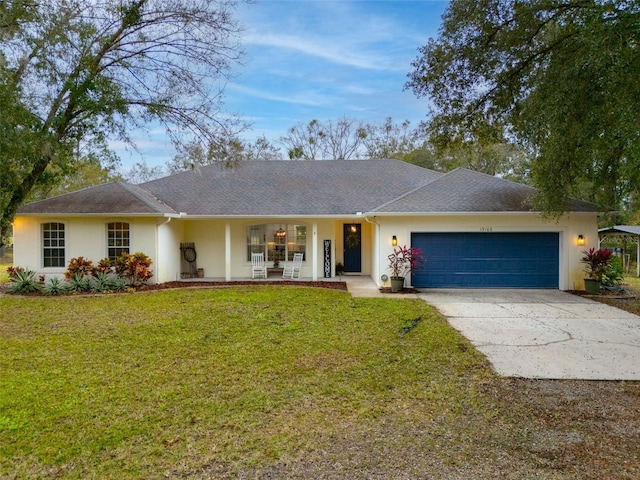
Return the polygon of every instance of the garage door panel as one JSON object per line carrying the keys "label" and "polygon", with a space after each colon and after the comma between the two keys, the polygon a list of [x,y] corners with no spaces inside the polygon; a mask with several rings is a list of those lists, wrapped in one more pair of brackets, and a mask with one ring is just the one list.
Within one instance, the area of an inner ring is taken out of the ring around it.
{"label": "garage door panel", "polygon": [[559,264],[559,233],[541,232],[531,233],[412,233],[412,245],[422,249],[426,262],[422,269],[412,275],[412,285],[420,287],[438,287],[453,288],[457,287],[498,288],[558,288]]}

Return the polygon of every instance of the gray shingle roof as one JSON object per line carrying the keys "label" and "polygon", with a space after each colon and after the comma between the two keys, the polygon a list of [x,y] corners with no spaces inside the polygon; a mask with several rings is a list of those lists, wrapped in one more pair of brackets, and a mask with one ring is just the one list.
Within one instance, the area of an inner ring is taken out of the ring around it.
{"label": "gray shingle roof", "polygon": [[[353,215],[357,212],[388,213],[473,212],[532,212],[534,188],[461,168],[445,174],[395,160],[351,160],[346,161],[244,161],[234,169],[226,169],[220,165],[212,165],[174,175],[135,186],[120,182],[114,182],[26,205],[19,209],[18,214],[127,214],[156,215],[184,213],[196,216],[324,216]],[[573,200],[570,211],[598,212],[597,205]]]}
{"label": "gray shingle roof", "polygon": [[105,184],[87,188],[74,192],[27,204],[19,208],[18,215],[25,214],[155,214],[162,215],[166,213],[177,213],[172,209],[152,196],[149,192],[137,186],[121,182],[113,182]]}
{"label": "gray shingle roof", "polygon": [[193,215],[351,215],[390,201],[402,193],[437,179],[443,174],[402,162],[393,160],[351,160],[343,161],[248,161],[240,163],[236,169],[228,170],[219,165],[213,165],[142,184],[141,187],[178,211]]}
{"label": "gray shingle roof", "polygon": [[[532,212],[536,211],[534,204],[535,188],[467,169],[459,168],[441,176],[441,177],[425,186],[416,189],[389,203],[380,206],[373,211],[383,213],[475,212]],[[593,204],[576,200],[570,200],[570,211],[577,212],[598,212],[598,207]]]}

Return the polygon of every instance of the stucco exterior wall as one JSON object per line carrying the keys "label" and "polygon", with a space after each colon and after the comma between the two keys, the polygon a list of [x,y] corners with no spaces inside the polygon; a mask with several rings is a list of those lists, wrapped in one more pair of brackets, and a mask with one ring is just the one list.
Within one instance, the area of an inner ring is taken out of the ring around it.
{"label": "stucco exterior wall", "polygon": [[[324,240],[330,240],[332,253],[331,264],[334,275],[336,262],[344,262],[343,224],[357,223],[361,224],[362,275],[371,276],[378,285],[382,285],[381,276],[387,273],[387,257],[392,250],[391,241],[393,235],[397,236],[399,245],[410,244],[412,232],[559,232],[559,287],[564,290],[584,288],[583,265],[580,261],[583,250],[597,246],[597,214],[579,214],[561,217],[558,221],[546,220],[535,214],[477,214],[473,215],[453,215],[364,217],[337,219],[295,218],[279,219],[253,218],[229,219],[90,217],[59,218],[55,217],[16,217],[14,224],[14,265],[32,269],[44,276],[61,276],[66,268],[43,268],[41,223],[60,222],[65,224],[66,249],[65,256],[66,262],[75,257],[83,256],[96,262],[107,256],[106,223],[114,221],[127,221],[131,226],[131,252],[142,251],[153,259],[154,282],[165,282],[180,279],[181,267],[180,242],[195,242],[197,254],[197,266],[203,269],[206,279],[234,279],[251,278],[251,264],[247,257],[247,226],[267,223],[297,224],[307,226],[306,253],[301,276],[308,279],[324,277]],[[586,237],[586,245],[577,246],[577,237],[581,234]]]}
{"label": "stucco exterior wall", "polygon": [[67,265],[70,259],[82,256],[96,263],[107,256],[106,224],[110,222],[119,221],[130,223],[130,253],[143,252],[153,260],[154,280],[157,261],[156,232],[156,220],[151,218],[101,217],[74,217],[70,218],[48,217],[16,217],[14,224],[14,265],[30,269],[47,278],[53,276],[62,276],[67,267],[46,268],[43,266],[42,223],[57,222],[65,224],[65,261]]}
{"label": "stucco exterior wall", "polygon": [[[373,279],[382,286],[381,275],[389,273],[387,269],[387,257],[392,250],[392,236],[396,234],[399,246],[411,244],[411,232],[558,232],[560,245],[559,286],[560,290],[584,289],[583,264],[579,261],[583,255],[582,251],[591,247],[597,247],[598,236],[597,231],[597,214],[576,214],[572,216],[564,216],[557,220],[546,220],[538,215],[482,214],[484,215],[449,215],[422,217],[379,217],[370,219],[379,225],[380,251],[373,260],[377,265],[377,273]],[[586,246],[577,246],[577,238],[581,233],[586,239]]]}
{"label": "stucco exterior wall", "polygon": [[[247,255],[247,228],[252,225],[275,223],[302,225],[307,227],[306,255],[303,263],[301,276],[307,278],[320,277],[324,276],[323,265],[323,256],[324,240],[331,240],[333,253],[332,265],[335,269],[336,236],[336,221],[327,219],[323,220],[296,218],[279,219],[251,218],[242,219],[192,219],[184,220],[184,232],[181,242],[194,242],[197,254],[197,267],[203,269],[205,278],[225,279],[229,273],[230,279],[251,278],[251,263]],[[227,238],[231,240],[227,251]],[[314,254],[314,239],[316,250]],[[313,261],[314,255],[317,261]]]}
{"label": "stucco exterior wall", "polygon": [[180,265],[180,243],[184,233],[184,222],[174,218],[160,220],[157,229],[157,260],[154,266],[154,280],[158,283],[163,283],[179,279]]}

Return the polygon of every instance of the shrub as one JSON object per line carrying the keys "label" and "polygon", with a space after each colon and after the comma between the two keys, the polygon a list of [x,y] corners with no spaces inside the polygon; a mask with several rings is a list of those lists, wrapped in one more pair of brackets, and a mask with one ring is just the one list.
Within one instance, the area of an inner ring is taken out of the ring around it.
{"label": "shrub", "polygon": [[153,272],[149,268],[152,263],[151,259],[148,256],[141,252],[137,252],[133,254],[128,254],[124,253],[117,258],[115,265],[116,273],[128,280],[131,285],[137,286],[145,283],[153,276]]}
{"label": "shrub", "polygon": [[14,273],[10,278],[10,284],[8,290],[9,293],[14,294],[18,294],[31,293],[39,291],[41,287],[36,277],[36,272],[17,268]]}
{"label": "shrub", "polygon": [[64,275],[67,280],[72,279],[78,275],[85,276],[92,276],[95,272],[95,268],[92,261],[81,256],[79,257],[71,259]]}
{"label": "shrub", "polygon": [[70,291],[77,292],[85,292],[90,291],[92,282],[90,277],[88,277],[80,273],[78,273],[68,280],[68,286]]}
{"label": "shrub", "polygon": [[413,271],[418,269],[423,260],[421,256],[422,250],[415,247],[407,247],[406,245],[402,247],[394,247],[392,254],[388,255],[389,264],[388,268],[391,272],[391,277],[403,277]]}
{"label": "shrub", "polygon": [[127,286],[126,282],[122,277],[117,275],[113,275],[112,278],[112,283],[111,287],[112,291],[117,292],[121,292],[126,290]]}
{"label": "shrub", "polygon": [[585,271],[590,279],[602,281],[604,273],[611,259],[612,254],[611,250],[603,249],[596,250],[595,248],[591,248],[587,251],[583,251],[584,256],[580,261],[585,264]]}
{"label": "shrub", "polygon": [[103,272],[98,272],[90,281],[90,291],[97,293],[117,291],[122,291],[126,286],[126,282],[120,276]]}
{"label": "shrub", "polygon": [[21,267],[17,267],[9,266],[6,271],[8,271],[7,272],[9,279],[16,278],[17,273],[19,272],[23,272],[24,270],[25,269]]}
{"label": "shrub", "polygon": [[114,271],[114,269],[111,261],[109,258],[105,258],[101,260],[100,260],[95,269],[96,273],[110,273]]}
{"label": "shrub", "polygon": [[65,293],[69,291],[69,287],[68,283],[56,277],[51,277],[44,285],[42,289],[43,294],[52,296],[55,295],[60,295]]}
{"label": "shrub", "polygon": [[621,285],[624,279],[624,270],[622,258],[617,256],[613,256],[604,271],[602,281],[604,285],[611,286],[616,286]]}

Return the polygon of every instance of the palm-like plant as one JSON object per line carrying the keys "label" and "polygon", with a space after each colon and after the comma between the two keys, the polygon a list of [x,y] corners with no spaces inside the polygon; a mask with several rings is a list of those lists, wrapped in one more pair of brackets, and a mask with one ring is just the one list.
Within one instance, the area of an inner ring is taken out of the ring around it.
{"label": "palm-like plant", "polygon": [[407,247],[406,245],[402,247],[394,247],[393,253],[388,256],[389,262],[388,268],[391,272],[392,279],[393,278],[403,277],[412,271],[417,269],[423,260],[421,256],[422,250],[414,247]]}
{"label": "palm-like plant", "polygon": [[590,279],[601,281],[611,259],[612,253],[609,249],[600,249],[590,248],[588,251],[586,250],[582,252],[584,255],[580,262],[585,263],[585,271]]}

